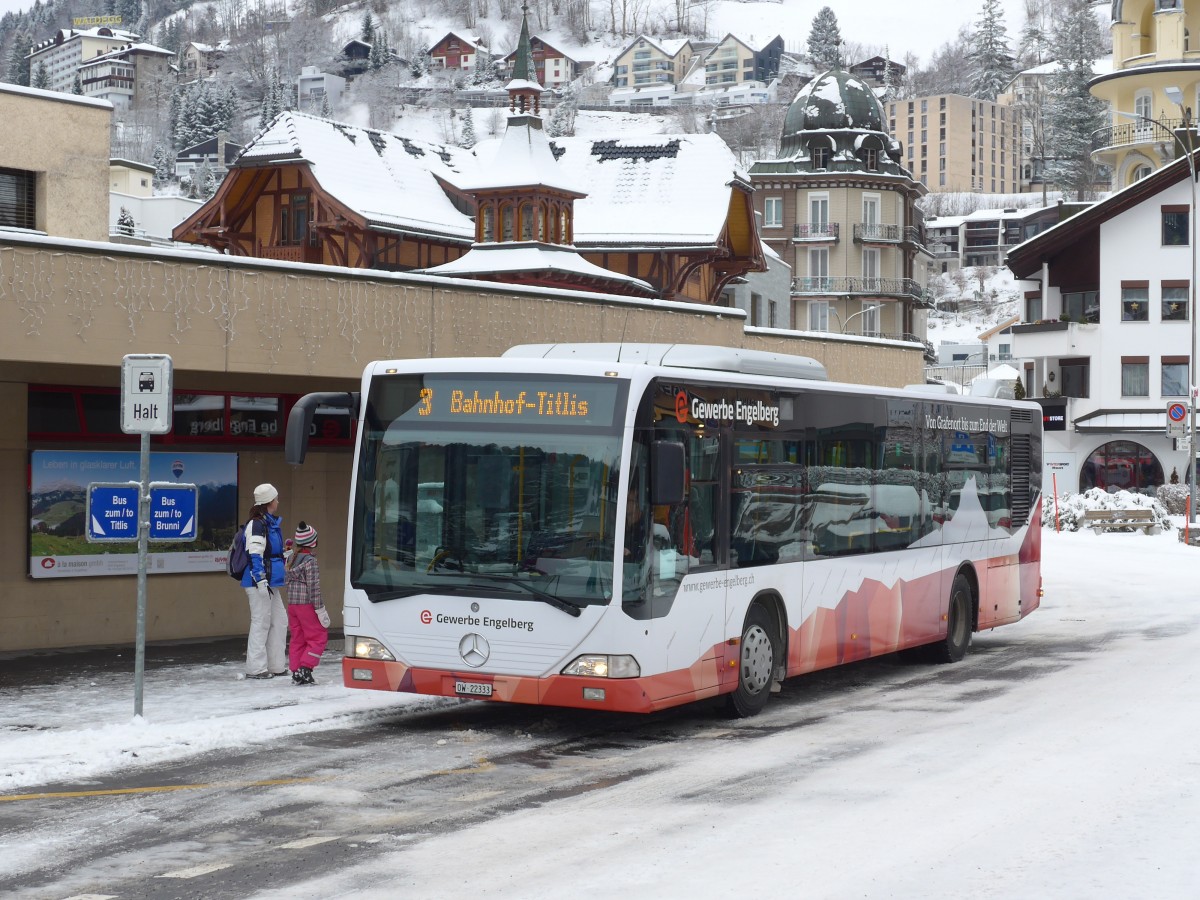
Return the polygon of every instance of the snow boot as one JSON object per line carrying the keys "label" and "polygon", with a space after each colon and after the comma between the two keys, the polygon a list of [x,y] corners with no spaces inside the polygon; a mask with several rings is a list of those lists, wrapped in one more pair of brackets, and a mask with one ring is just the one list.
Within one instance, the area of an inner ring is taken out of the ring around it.
{"label": "snow boot", "polygon": [[301,670],[303,677],[303,683],[306,685],[315,685],[316,683],[313,674],[312,669],[308,667],[302,667]]}
{"label": "snow boot", "polygon": [[294,685],[300,685],[304,684],[304,681],[301,668],[293,671],[291,675],[292,680]]}

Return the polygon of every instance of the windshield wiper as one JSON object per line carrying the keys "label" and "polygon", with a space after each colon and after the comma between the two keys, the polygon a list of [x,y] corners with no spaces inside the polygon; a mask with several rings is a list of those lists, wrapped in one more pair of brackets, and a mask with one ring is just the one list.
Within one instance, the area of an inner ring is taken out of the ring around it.
{"label": "windshield wiper", "polygon": [[364,588],[370,602],[381,602],[409,597],[425,593],[456,593],[466,586],[464,585],[424,582],[412,584],[401,588],[378,589],[368,586]]}
{"label": "windshield wiper", "polygon": [[505,587],[522,589],[537,599],[574,617],[578,617],[582,614],[580,606],[525,582],[514,580],[507,576],[482,573],[471,573],[471,579],[485,579],[492,582],[502,582]]}

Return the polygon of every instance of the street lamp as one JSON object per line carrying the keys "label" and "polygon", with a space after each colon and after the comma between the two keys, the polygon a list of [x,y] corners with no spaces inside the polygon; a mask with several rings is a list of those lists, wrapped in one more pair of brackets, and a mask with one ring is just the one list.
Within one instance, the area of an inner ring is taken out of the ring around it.
{"label": "street lamp", "polygon": [[1143,120],[1169,132],[1186,156],[1190,178],[1189,241],[1191,255],[1191,275],[1189,282],[1190,353],[1189,358],[1189,456],[1189,482],[1190,514],[1194,521],[1200,513],[1197,509],[1197,479],[1196,466],[1197,444],[1197,381],[1196,374],[1197,352],[1197,225],[1196,221],[1197,203],[1197,174],[1190,116],[1190,110],[1184,106],[1182,91],[1177,87],[1166,87],[1164,91],[1166,98],[1180,108],[1184,129],[1188,135],[1188,145],[1184,145],[1175,130],[1152,118],[1141,114],[1118,111],[1118,115]]}
{"label": "street lamp", "polygon": [[835,309],[831,306],[829,311],[838,321],[841,334],[845,334],[845,326],[855,318],[871,312],[881,311],[881,307],[878,305],[865,306],[862,310],[850,315],[843,321]]}

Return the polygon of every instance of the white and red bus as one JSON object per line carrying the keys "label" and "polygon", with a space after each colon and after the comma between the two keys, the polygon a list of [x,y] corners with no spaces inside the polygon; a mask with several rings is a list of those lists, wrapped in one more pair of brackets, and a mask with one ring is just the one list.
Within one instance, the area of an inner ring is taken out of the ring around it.
{"label": "white and red bus", "polygon": [[358,421],[344,591],[345,683],[349,687],[645,713],[723,694],[735,715],[755,714],[785,678],[898,650],[946,663],[963,658],[974,632],[1018,621],[1040,605],[1041,415],[1035,403],[829,383],[819,363],[785,355],[694,345],[566,344],[518,346],[500,358],[381,361],[367,366],[359,394],[311,394],[302,400],[288,425],[288,461],[302,462],[314,412],[333,406],[350,408]]}

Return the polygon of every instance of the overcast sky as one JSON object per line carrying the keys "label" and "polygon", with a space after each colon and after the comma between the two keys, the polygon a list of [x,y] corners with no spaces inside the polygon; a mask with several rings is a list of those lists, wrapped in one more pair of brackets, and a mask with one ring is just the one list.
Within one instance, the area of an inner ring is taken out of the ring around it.
{"label": "overcast sky", "polygon": [[[983,0],[921,0],[917,3],[905,3],[898,0],[825,0],[837,15],[843,38],[861,45],[887,45],[893,58],[902,58],[906,52],[913,52],[926,62],[932,51],[956,35],[959,27],[978,19]],[[754,28],[759,18],[751,12],[755,6],[769,6],[771,23],[783,36],[788,47],[803,46],[813,17],[822,4],[819,0],[783,0],[783,4],[729,4],[739,7],[739,30]],[[1007,13],[1007,24],[1011,43],[1015,49],[1022,21],[1023,0],[1000,0]],[[0,12],[30,8],[33,0],[0,0]],[[50,35],[37,35],[38,40]]]}

